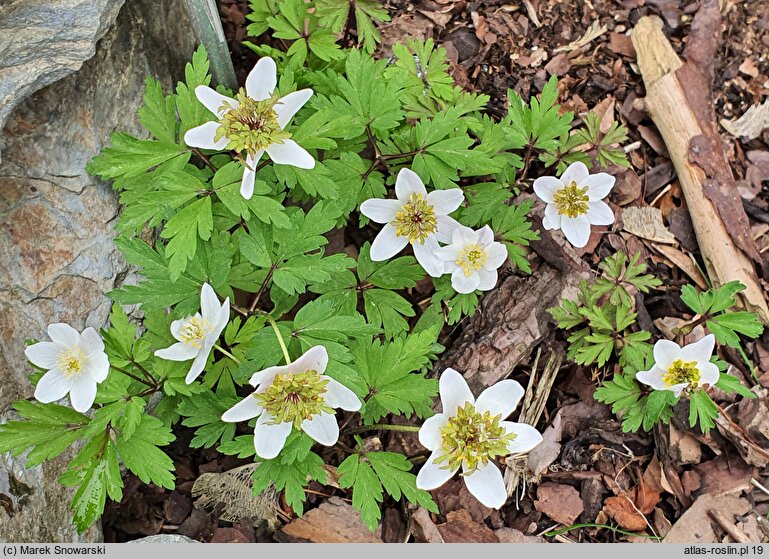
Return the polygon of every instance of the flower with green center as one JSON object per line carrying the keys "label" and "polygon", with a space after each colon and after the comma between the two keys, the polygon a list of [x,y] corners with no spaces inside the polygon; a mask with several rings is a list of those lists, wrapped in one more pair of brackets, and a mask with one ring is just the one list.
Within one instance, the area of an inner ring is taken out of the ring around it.
{"label": "flower with green center", "polygon": [[421,489],[430,490],[440,487],[461,469],[464,481],[469,491],[484,505],[491,508],[501,508],[507,500],[507,493],[501,472],[496,462],[498,458],[511,454],[527,453],[542,441],[542,435],[529,425],[505,420],[514,410],[524,393],[523,387],[515,380],[503,380],[483,391],[476,400],[461,374],[453,369],[448,369],[440,376],[439,387],[442,411],[426,420],[419,431],[419,442],[432,453],[417,475],[416,486]]}
{"label": "flower with green center", "polygon": [[49,403],[59,400],[69,393],[72,406],[78,412],[86,412],[92,405],[96,397],[97,385],[105,380],[109,371],[109,361],[104,349],[104,343],[94,328],[87,328],[81,333],[65,323],[49,324],[47,331],[52,342],[41,342],[28,346],[25,351],[27,357],[34,365],[48,370],[37,383],[34,395],[37,400],[43,403]]}
{"label": "flower with green center", "polygon": [[575,247],[584,247],[588,242],[592,225],[611,225],[614,221],[614,215],[610,207],[603,200],[612,189],[615,181],[614,177],[606,173],[590,174],[584,163],[577,162],[570,165],[560,177],[548,176],[539,177],[534,182],[534,190],[538,197],[546,203],[543,222],[543,227],[548,230],[561,229],[567,240]]}
{"label": "flower with green center", "polygon": [[277,77],[275,62],[269,56],[259,60],[246,79],[245,90],[241,89],[234,98],[227,97],[206,86],[199,86],[194,90],[198,100],[217,118],[185,132],[184,140],[188,146],[214,150],[234,150],[245,154],[245,166],[240,191],[245,200],[253,196],[256,166],[265,152],[274,163],[294,166],[304,169],[312,169],[316,163],[313,157],[293,140],[285,128],[292,118],[312,96],[313,91],[309,89],[298,90],[280,98],[276,95]]}
{"label": "flower with green center", "polygon": [[214,291],[208,283],[204,283],[201,290],[201,312],[172,322],[170,329],[173,336],[178,342],[169,347],[155,351],[155,356],[172,361],[181,361],[194,360],[186,377],[186,383],[190,384],[200,375],[204,368],[210,353],[229,320],[230,306],[228,297],[221,306]]}
{"label": "flower with green center", "polygon": [[436,250],[437,257],[443,261],[446,273],[450,273],[452,286],[458,293],[471,293],[476,290],[487,291],[495,287],[498,277],[498,269],[508,258],[507,250],[504,245],[494,240],[494,234],[489,226],[485,226],[479,230],[475,231],[465,227],[458,227],[453,231],[451,244]]}
{"label": "flower with green center", "polygon": [[396,199],[369,199],[363,202],[360,207],[361,213],[376,223],[385,224],[371,245],[370,257],[374,261],[383,261],[393,257],[411,243],[416,259],[429,275],[439,278],[444,272],[443,262],[435,256],[440,242],[447,243],[451,241],[453,230],[459,227],[459,223],[448,215],[459,207],[465,199],[461,189],[438,190],[428,193],[422,181],[417,174],[404,167],[396,176],[395,187]]}
{"label": "flower with green center", "polygon": [[285,366],[276,366],[254,373],[249,382],[256,390],[223,414],[222,420],[228,422],[246,421],[257,417],[254,434],[255,454],[264,459],[275,458],[281,451],[292,428],[302,431],[319,443],[329,447],[338,441],[339,431],[334,409],[339,408],[349,411],[358,411],[362,403],[353,392],[339,382],[324,374],[328,364],[328,355],[324,346],[314,346],[295,361]]}
{"label": "flower with green center", "polygon": [[654,365],[651,370],[638,372],[636,376],[637,380],[657,390],[670,390],[677,398],[686,389],[692,390],[704,385],[715,385],[720,377],[718,367],[710,361],[715,345],[715,337],[711,333],[696,342],[681,347],[674,342],[667,340],[659,340],[655,343],[653,351],[654,357]]}

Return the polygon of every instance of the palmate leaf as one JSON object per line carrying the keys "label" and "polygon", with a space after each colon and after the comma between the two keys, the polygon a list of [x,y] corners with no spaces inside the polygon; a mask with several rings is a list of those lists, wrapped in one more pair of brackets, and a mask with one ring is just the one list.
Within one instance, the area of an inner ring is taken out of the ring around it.
{"label": "palmate leaf", "polygon": [[117,450],[124,465],[145,483],[152,483],[160,487],[173,490],[174,486],[174,465],[172,459],[157,447],[166,445],[175,439],[169,428],[156,418],[145,414],[131,439],[126,439],[122,436],[118,436],[115,442]]}
{"label": "palmate leaf", "polygon": [[206,241],[210,239],[213,228],[211,197],[205,196],[190,204],[178,212],[169,220],[161,233],[162,237],[169,240],[166,246],[166,255],[169,259],[168,271],[171,281],[175,281],[187,267],[187,263],[195,256],[198,238]]}
{"label": "palmate leaf", "polygon": [[87,172],[105,179],[129,179],[140,175],[173,158],[179,157],[188,160],[189,152],[176,144],[165,141],[153,140],[140,140],[127,134],[115,132],[110,137],[110,147],[104,149],[86,165]]}

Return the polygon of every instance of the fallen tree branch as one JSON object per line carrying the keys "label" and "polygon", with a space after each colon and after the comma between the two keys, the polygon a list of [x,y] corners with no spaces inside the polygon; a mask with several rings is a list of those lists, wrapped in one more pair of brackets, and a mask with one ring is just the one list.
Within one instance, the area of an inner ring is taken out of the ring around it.
{"label": "fallen tree branch", "polygon": [[632,32],[632,41],[637,53],[638,65],[646,87],[645,107],[665,142],[682,188],[703,258],[710,278],[717,286],[737,279],[747,287],[741,295],[741,301],[747,309],[757,313],[762,322],[769,323],[769,310],[751,260],[761,261],[749,230],[749,223],[735,187],[734,180],[717,131],[712,101],[711,82],[713,58],[720,28],[720,16],[716,2],[706,0],[697,16],[690,40],[698,48],[687,49],[687,63],[681,61],[664,35],[661,20],[654,15],[641,18]]}

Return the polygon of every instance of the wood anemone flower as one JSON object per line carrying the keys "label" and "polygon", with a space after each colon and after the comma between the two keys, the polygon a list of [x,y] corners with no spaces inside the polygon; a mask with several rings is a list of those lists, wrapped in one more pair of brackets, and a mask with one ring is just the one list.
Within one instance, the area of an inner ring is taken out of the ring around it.
{"label": "wood anemone flower", "polygon": [[450,367],[440,376],[439,387],[442,411],[426,420],[419,431],[419,442],[432,453],[417,475],[416,484],[419,489],[430,490],[440,487],[462,468],[462,476],[469,491],[484,505],[491,508],[502,508],[508,497],[503,478],[498,466],[494,463],[497,456],[529,452],[542,441],[542,435],[533,427],[527,424],[504,421],[513,411],[525,392],[519,382],[512,380],[503,380],[485,390],[475,399],[462,375]]}
{"label": "wood anemone flower", "polygon": [[228,297],[221,306],[213,289],[208,283],[204,283],[201,290],[201,312],[172,322],[170,329],[173,336],[178,342],[169,347],[155,351],[154,355],[163,359],[178,361],[194,360],[185,380],[187,384],[192,383],[203,371],[210,353],[229,320],[230,306]]}
{"label": "wood anemone flower", "polygon": [[479,230],[475,231],[465,227],[458,227],[453,231],[451,244],[438,249],[436,254],[444,263],[444,271],[451,274],[451,285],[459,293],[468,294],[476,290],[487,291],[495,287],[498,277],[497,269],[505,262],[508,256],[507,250],[502,243],[494,241],[494,234],[489,226],[485,226]]}
{"label": "wood anemone flower", "polygon": [[548,230],[561,229],[567,240],[575,247],[584,247],[588,241],[592,225],[611,225],[614,221],[614,215],[610,207],[603,200],[614,186],[615,178],[607,173],[590,174],[585,164],[581,162],[575,162],[569,166],[559,178],[552,176],[545,176],[535,179],[533,187],[536,195],[547,204],[544,212],[543,227]]}
{"label": "wood anemone flower", "polygon": [[339,408],[349,411],[359,411],[362,402],[352,391],[337,381],[324,374],[328,364],[328,355],[324,346],[313,346],[299,358],[288,365],[271,367],[253,374],[249,382],[255,388],[254,392],[246,397],[223,414],[221,419],[226,422],[246,421],[257,417],[254,433],[254,443],[256,454],[263,459],[275,458],[281,451],[292,428],[303,431],[321,445],[332,446],[338,441],[339,431],[334,409]]}
{"label": "wood anemone flower", "polygon": [[253,196],[256,166],[265,152],[274,163],[294,166],[303,169],[312,169],[316,163],[313,157],[293,140],[285,128],[295,114],[309,99],[314,92],[310,89],[299,90],[280,98],[275,93],[277,82],[276,64],[270,57],[264,57],[258,61],[246,79],[245,90],[241,89],[234,99],[223,95],[207,86],[199,86],[194,90],[198,100],[219,119],[207,122],[186,132],[183,140],[188,146],[214,150],[233,150],[245,153],[245,165],[240,191],[245,200]]}
{"label": "wood anemone flower", "polygon": [[641,371],[636,374],[636,379],[640,382],[649,386],[656,390],[670,390],[678,398],[687,387],[692,389],[705,385],[715,385],[721,376],[718,367],[710,361],[715,345],[715,338],[713,334],[709,334],[696,342],[682,347],[674,342],[667,340],[658,340],[653,347],[654,365],[649,371]]}
{"label": "wood anemone flower", "polygon": [[363,202],[360,207],[361,213],[373,221],[385,224],[371,245],[370,257],[374,261],[384,261],[397,254],[410,243],[417,261],[431,277],[440,277],[444,272],[443,262],[436,255],[440,243],[451,243],[453,230],[461,225],[448,215],[459,207],[465,199],[461,189],[436,190],[428,193],[423,182],[417,174],[409,169],[403,167],[396,177],[395,186],[396,199],[369,199]]}
{"label": "wood anemone flower", "polygon": [[71,404],[75,410],[82,413],[90,409],[96,397],[97,385],[105,380],[109,371],[109,361],[104,349],[104,342],[94,328],[88,327],[81,333],[64,322],[48,325],[47,332],[52,341],[33,344],[26,348],[25,353],[30,362],[37,366],[48,370],[36,385],[34,396],[41,403],[49,403],[59,400],[69,393]]}

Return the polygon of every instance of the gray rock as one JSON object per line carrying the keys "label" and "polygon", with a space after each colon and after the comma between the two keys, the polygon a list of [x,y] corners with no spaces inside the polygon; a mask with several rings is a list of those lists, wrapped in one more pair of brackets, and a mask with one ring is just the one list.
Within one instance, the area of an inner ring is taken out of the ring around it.
{"label": "gray rock", "polygon": [[94,55],[97,42],[115,20],[124,0],[9,0],[0,4],[0,104],[0,129],[19,102],[36,91],[80,69],[83,63]]}
{"label": "gray rock", "polygon": [[183,544],[192,543],[199,543],[199,542],[183,535],[173,534],[159,534],[157,535],[149,536],[142,538],[125,542],[131,544],[143,544],[147,543],[154,544],[164,544],[168,543],[173,544],[179,543]]}
{"label": "gray rock", "polygon": [[[184,66],[195,46],[181,0],[167,0],[160,10],[154,0],[127,0],[115,23],[98,44],[96,55],[77,72],[43,89],[20,104],[8,120],[0,140],[4,158],[0,168],[0,364],[0,422],[7,421],[10,402],[33,395],[23,351],[25,338],[47,339],[45,329],[48,323],[65,321],[80,329],[86,326],[103,327],[111,305],[105,294],[121,281],[127,268],[112,244],[114,220],[118,212],[117,197],[108,185],[95,180],[84,171],[85,164],[108,143],[109,134],[116,129],[142,134],[134,113],[141,103],[145,75],[158,77],[167,89],[183,75]],[[0,454],[0,503],[12,501],[11,514],[0,505],[0,541],[98,541],[102,533],[97,529],[78,537],[67,509],[71,494],[55,482],[71,456],[65,455],[32,470],[23,469],[23,459]],[[21,12],[23,7],[38,2],[14,2],[10,6]],[[49,30],[48,41],[57,42],[56,32]],[[108,2],[116,11],[122,1]],[[0,45],[6,38],[0,27]],[[6,83],[0,69],[0,85]]]}

